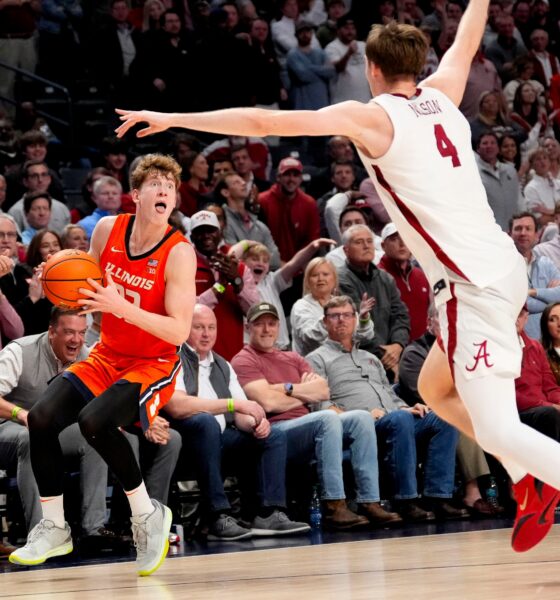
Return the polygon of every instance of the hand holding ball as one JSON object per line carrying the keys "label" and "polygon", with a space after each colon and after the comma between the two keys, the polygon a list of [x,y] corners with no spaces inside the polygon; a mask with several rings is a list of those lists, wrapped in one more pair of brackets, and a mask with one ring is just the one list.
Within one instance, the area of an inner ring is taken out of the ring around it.
{"label": "hand holding ball", "polygon": [[84,308],[77,300],[88,298],[78,292],[80,288],[95,290],[87,281],[88,277],[103,285],[103,274],[96,260],[85,252],[73,249],[62,250],[51,256],[44,266],[41,278],[45,295],[54,305],[65,308]]}

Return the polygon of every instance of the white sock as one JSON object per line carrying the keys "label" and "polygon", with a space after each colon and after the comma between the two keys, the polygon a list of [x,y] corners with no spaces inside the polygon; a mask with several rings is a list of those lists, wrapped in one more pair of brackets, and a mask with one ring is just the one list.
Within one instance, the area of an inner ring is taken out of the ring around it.
{"label": "white sock", "polygon": [[135,516],[151,514],[155,509],[147,492],[144,482],[143,482],[136,488],[129,491],[125,491],[125,493],[129,502],[132,516]]}
{"label": "white sock", "polygon": [[65,522],[63,500],[63,494],[58,496],[48,497],[40,497],[41,506],[44,519],[52,521],[57,528],[65,528]]}

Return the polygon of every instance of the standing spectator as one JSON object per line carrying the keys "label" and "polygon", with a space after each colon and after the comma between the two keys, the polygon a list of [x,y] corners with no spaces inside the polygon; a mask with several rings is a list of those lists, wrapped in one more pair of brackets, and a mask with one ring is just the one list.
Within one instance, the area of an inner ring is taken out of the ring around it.
{"label": "standing spectator", "polygon": [[336,74],[330,83],[330,94],[331,104],[349,100],[354,100],[362,102],[367,102],[372,98],[367,81],[364,77],[365,61],[365,42],[356,40],[357,32],[355,22],[350,13],[338,18],[337,25],[337,37],[324,48],[328,59],[335,68]]}
{"label": "standing spectator", "polygon": [[286,157],[280,161],[277,171],[277,183],[273,184],[270,189],[259,194],[258,200],[265,220],[279,249],[281,261],[285,262],[290,260],[296,252],[306,246],[314,240],[320,237],[320,230],[319,217],[315,200],[301,190],[303,166],[299,160],[291,157]]}
{"label": "standing spectator", "polygon": [[234,257],[227,256],[228,246],[220,244],[222,236],[218,219],[213,212],[203,210],[194,214],[191,219],[191,239],[196,251],[197,262],[196,281],[197,301],[213,309],[221,325],[222,333],[216,343],[216,351],[228,361],[243,347],[243,317],[251,305],[259,301],[259,296],[250,270]]}
{"label": "standing spectator", "polygon": [[[36,39],[37,19],[41,9],[41,0],[31,0],[26,2],[0,2],[0,59],[11,66],[29,71],[34,73],[37,65]],[[16,78],[16,72],[2,68],[0,72],[0,96],[12,101],[16,100],[14,93],[14,86]],[[3,102],[1,106],[7,114],[11,115],[15,114],[15,106],[10,102]]]}
{"label": "standing spectator", "polygon": [[335,74],[335,68],[328,63],[325,53],[322,49],[312,47],[311,43],[313,39],[313,26],[307,21],[299,20],[294,28],[298,44],[288,52],[286,64],[291,84],[289,93],[291,106],[297,110],[316,110],[329,105],[329,91],[328,84]]}
{"label": "standing spectator", "polygon": [[337,35],[337,22],[343,15],[347,13],[347,8],[344,0],[328,0],[327,5],[327,20],[320,24],[316,32],[316,36],[322,48],[325,48],[328,44],[336,39]]}
{"label": "standing spectator", "polygon": [[272,166],[270,151],[264,139],[254,137],[234,136],[230,136],[226,138],[218,140],[205,147],[202,152],[209,162],[209,163],[214,164],[219,161],[231,160],[231,152],[233,148],[237,148],[241,146],[246,146],[252,161],[252,169],[255,176],[263,181],[267,179]]}
{"label": "standing spectator", "polygon": [[270,182],[255,175],[253,162],[249,152],[249,148],[245,145],[232,147],[231,152],[231,158],[235,172],[244,180],[246,191],[246,197],[255,197],[259,192],[263,192],[270,188]]}
{"label": "standing spectator", "polygon": [[423,271],[412,263],[410,251],[401,238],[394,223],[389,223],[382,229],[381,240],[384,254],[378,264],[379,268],[384,270],[391,274],[395,280],[402,300],[407,306],[410,319],[410,341],[414,341],[426,332],[428,319],[428,311],[430,303],[430,285]]}
{"label": "standing spectator", "polygon": [[477,146],[476,160],[481,178],[485,189],[489,205],[494,214],[495,220],[504,232],[508,230],[510,220],[514,214],[522,209],[523,203],[520,184],[515,168],[510,164],[503,163],[498,160],[499,149],[497,136],[492,132],[481,134]]}
{"label": "standing spectator", "polygon": [[85,230],[88,238],[90,238],[96,225],[103,217],[115,215],[120,211],[122,190],[121,185],[118,180],[110,176],[105,176],[96,180],[93,186],[92,200],[97,207],[94,212],[81,220],[77,223]]}
{"label": "standing spectator", "polygon": [[508,82],[504,87],[503,92],[508,110],[513,110],[513,102],[516,90],[523,83],[530,83],[533,87],[536,93],[540,103],[544,106],[545,100],[545,86],[540,82],[533,78],[535,72],[535,68],[533,60],[529,55],[525,55],[518,58],[514,63],[514,70],[515,78]]}
{"label": "standing spectator", "polygon": [[[327,338],[327,331],[324,326],[324,307],[337,292],[338,284],[337,272],[333,264],[323,257],[318,257],[311,260],[305,270],[303,288],[304,296],[293,304],[290,316],[292,334],[293,340],[292,349],[300,355],[305,356],[320,346]],[[369,297],[364,292],[359,307],[359,317],[354,334],[357,343],[371,341],[374,337],[374,324],[370,315],[370,311],[374,304],[374,299]]]}
{"label": "standing spectator", "polygon": [[508,117],[502,92],[484,92],[479,99],[479,111],[477,115],[470,123],[472,133],[473,147],[479,139],[482,133],[492,132],[499,136],[506,134],[513,136],[520,144],[527,139],[527,134],[522,127]]}
{"label": "standing spectator", "polygon": [[[28,161],[23,165],[22,176],[22,181],[28,193],[39,192],[46,193],[51,183],[51,176],[47,164],[43,161]],[[51,210],[51,219],[48,226],[58,232],[61,232],[70,221],[70,213],[66,205],[52,197]],[[22,197],[9,209],[8,213],[13,217],[22,232],[28,225],[25,216],[23,206],[24,202]]]}
{"label": "standing spectator", "polygon": [[352,161],[345,161],[339,160],[331,164],[331,181],[335,186],[317,200],[317,207],[320,219],[321,236],[328,236],[328,227],[326,217],[326,207],[329,201],[334,195],[347,192],[354,197],[361,197],[360,193],[354,190],[356,178],[354,165]]}
{"label": "standing spectator", "polygon": [[517,249],[526,261],[529,289],[527,302],[529,314],[525,330],[528,336],[534,339],[540,339],[540,329],[539,324],[541,315],[548,304],[560,301],[560,269],[546,256],[537,257],[533,255],[533,249],[538,239],[536,218],[532,213],[524,212],[513,216],[510,225],[510,234]]}
{"label": "standing spectator", "polygon": [[546,112],[539,102],[537,93],[531,83],[526,82],[519,85],[514,95],[513,108],[510,118],[524,129],[528,135],[528,139],[524,145],[525,151],[532,149],[537,146],[539,136],[543,135],[548,124]]}
{"label": "standing spectator", "polygon": [[400,296],[397,285],[393,277],[373,264],[374,252],[374,234],[367,226],[355,225],[345,231],[342,238],[347,260],[345,265],[338,270],[340,292],[351,297],[357,306],[365,295],[374,301],[370,314],[375,327],[375,337],[371,343],[363,346],[375,354],[381,361],[386,370],[396,374],[401,354],[410,337],[410,320],[407,308]]}

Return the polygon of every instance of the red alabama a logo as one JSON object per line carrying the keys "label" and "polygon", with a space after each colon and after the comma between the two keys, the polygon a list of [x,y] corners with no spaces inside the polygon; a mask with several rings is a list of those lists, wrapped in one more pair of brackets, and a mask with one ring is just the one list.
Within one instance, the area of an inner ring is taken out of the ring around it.
{"label": "red alabama a logo", "polygon": [[478,366],[480,361],[483,360],[486,367],[490,369],[493,365],[494,367],[493,363],[489,363],[489,354],[487,350],[487,340],[484,340],[481,344],[473,344],[474,346],[478,346],[478,350],[477,354],[473,357],[475,361],[471,367],[467,366],[465,367],[467,371],[471,372],[475,371]]}

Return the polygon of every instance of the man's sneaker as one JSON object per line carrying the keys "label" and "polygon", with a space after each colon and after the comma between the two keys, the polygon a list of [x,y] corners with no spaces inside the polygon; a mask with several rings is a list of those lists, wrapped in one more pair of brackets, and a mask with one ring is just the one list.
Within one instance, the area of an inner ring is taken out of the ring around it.
{"label": "man's sneaker", "polygon": [[138,574],[142,576],[148,576],[157,570],[161,565],[167,554],[169,543],[168,537],[172,522],[172,513],[170,509],[156,500],[151,499],[155,509],[151,514],[131,517],[131,525],[134,543],[137,551],[136,565]]}
{"label": "man's sneaker", "polygon": [[555,508],[560,498],[560,492],[556,489],[528,474],[523,479],[513,485],[514,494],[517,502],[517,511],[511,541],[513,550],[517,552],[525,552],[539,543],[547,534],[554,523]]}
{"label": "man's sneaker", "polygon": [[275,509],[272,514],[266,518],[257,516],[254,520],[251,529],[254,536],[269,536],[286,535],[306,532],[310,530],[308,523],[291,521],[285,513]]}
{"label": "man's sneaker", "polygon": [[234,541],[249,538],[253,535],[251,530],[241,526],[232,516],[225,514],[221,514],[215,521],[210,524],[207,539],[210,541]]}
{"label": "man's sneaker", "polygon": [[68,554],[73,551],[73,546],[70,528],[66,522],[64,528],[56,527],[52,520],[42,519],[30,532],[28,536],[26,545],[14,551],[8,558],[11,563],[30,566],[42,564],[49,558]]}

